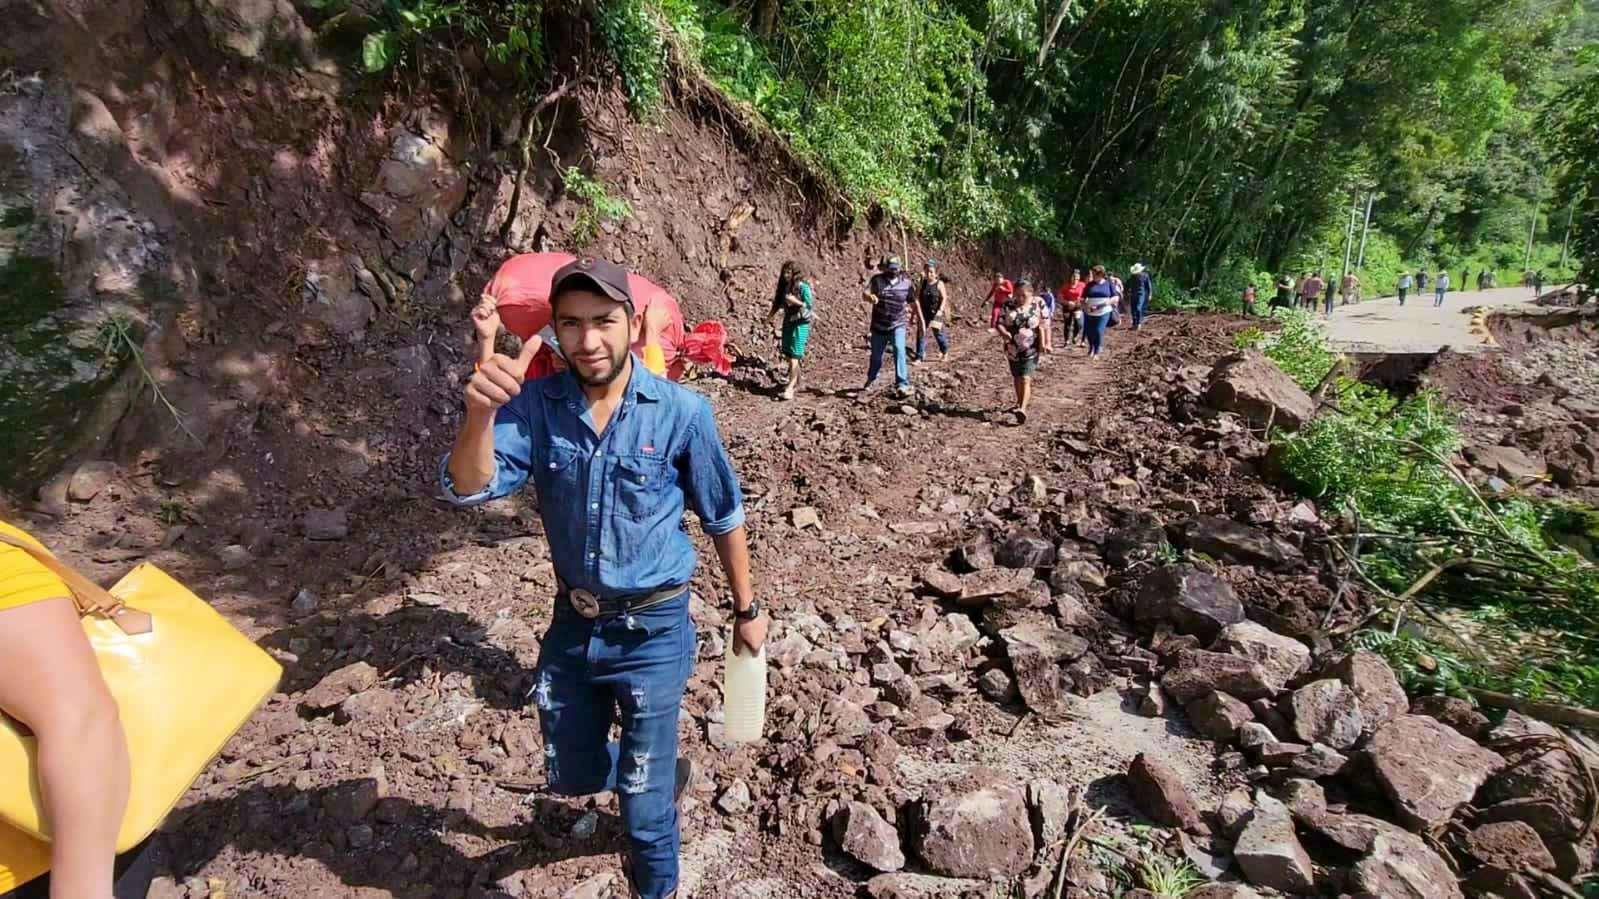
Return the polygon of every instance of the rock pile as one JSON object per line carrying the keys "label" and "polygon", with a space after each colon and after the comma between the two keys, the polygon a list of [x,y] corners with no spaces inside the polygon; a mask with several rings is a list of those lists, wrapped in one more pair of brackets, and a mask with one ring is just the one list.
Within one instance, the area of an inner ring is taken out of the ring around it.
{"label": "rock pile", "polygon": [[[1139,758],[1127,773],[1140,809],[1155,822],[1213,838],[1213,850],[1231,853],[1237,871],[1250,884],[1296,894],[1338,892],[1387,897],[1537,896],[1542,875],[1574,879],[1592,868],[1596,841],[1577,822],[1587,797],[1573,786],[1578,768],[1555,741],[1553,729],[1512,712],[1500,727],[1484,734],[1481,719],[1463,701],[1429,697],[1412,707],[1387,662],[1368,651],[1316,654],[1305,644],[1246,621],[1228,621],[1235,604],[1209,580],[1178,564],[1145,577],[1134,617],[1154,637],[1188,646],[1183,637],[1207,637],[1206,648],[1181,648],[1155,686],[1182,706],[1196,731],[1243,752],[1254,791],[1238,791],[1205,817],[1190,811],[1191,799],[1157,764]],[[1520,746],[1514,760],[1494,747]],[[1439,853],[1447,845],[1456,867]],[[1437,842],[1446,832],[1462,839]]]}

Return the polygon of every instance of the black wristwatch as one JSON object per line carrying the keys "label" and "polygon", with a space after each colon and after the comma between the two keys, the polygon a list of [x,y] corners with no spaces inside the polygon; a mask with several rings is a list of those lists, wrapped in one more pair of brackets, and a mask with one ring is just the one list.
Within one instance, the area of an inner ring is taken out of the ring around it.
{"label": "black wristwatch", "polygon": [[752,600],[751,604],[744,610],[739,610],[735,607],[734,614],[735,619],[742,621],[752,621],[759,617],[761,613],[761,606],[759,600]]}

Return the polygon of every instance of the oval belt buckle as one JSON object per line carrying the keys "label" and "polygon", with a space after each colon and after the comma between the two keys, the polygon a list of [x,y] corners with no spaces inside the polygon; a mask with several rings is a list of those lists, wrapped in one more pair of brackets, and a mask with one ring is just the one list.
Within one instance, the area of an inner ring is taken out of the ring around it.
{"label": "oval belt buckle", "polygon": [[595,594],[584,589],[574,589],[569,591],[569,600],[575,611],[581,616],[587,619],[596,619],[600,612],[600,604]]}

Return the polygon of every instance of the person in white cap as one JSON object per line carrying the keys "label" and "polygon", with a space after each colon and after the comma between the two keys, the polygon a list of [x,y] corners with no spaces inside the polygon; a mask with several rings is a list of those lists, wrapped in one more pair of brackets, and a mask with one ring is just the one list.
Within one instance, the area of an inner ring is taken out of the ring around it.
{"label": "person in white cap", "polygon": [[1135,263],[1130,270],[1130,279],[1127,286],[1133,330],[1139,330],[1146,316],[1148,304],[1152,298],[1153,290],[1152,278],[1143,263]]}

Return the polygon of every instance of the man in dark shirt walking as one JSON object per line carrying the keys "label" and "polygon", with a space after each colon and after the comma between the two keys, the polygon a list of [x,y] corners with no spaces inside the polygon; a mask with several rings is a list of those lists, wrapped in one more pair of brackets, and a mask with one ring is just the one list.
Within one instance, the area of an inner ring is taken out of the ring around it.
{"label": "man in dark shirt walking", "polygon": [[1127,287],[1130,303],[1130,313],[1133,330],[1138,330],[1146,316],[1147,308],[1153,293],[1153,283],[1150,274],[1142,263],[1137,263],[1130,268],[1130,277]]}
{"label": "man in dark shirt walking", "polygon": [[[664,899],[677,895],[680,837],[676,798],[688,774],[677,758],[677,724],[684,689],[696,656],[696,630],[688,613],[696,553],[680,522],[686,506],[694,510],[715,544],[732,592],[734,648],[754,652],[764,643],[767,625],[751,588],[741,489],[718,435],[710,404],[702,397],[652,374],[628,351],[642,324],[622,269],[604,260],[580,259],[554,273],[550,295],[555,333],[567,370],[527,383],[525,369],[542,342],[533,337],[515,359],[496,353],[480,364],[465,389],[466,416],[450,453],[440,463],[442,497],[463,506],[503,497],[533,481],[557,577],[556,606],[541,647],[532,695],[540,720],[550,790],[570,796],[616,790],[629,839],[628,874],[635,898]],[[498,317],[491,300],[474,311],[480,339],[498,331]],[[607,742],[618,708],[622,727],[620,742]]]}
{"label": "man in dark shirt walking", "polygon": [[912,281],[904,274],[900,258],[891,255],[883,263],[882,270],[871,278],[863,292],[864,299],[871,307],[870,334],[870,356],[866,382],[860,394],[863,400],[881,372],[883,352],[891,346],[894,354],[895,391],[898,396],[908,395],[910,386],[906,354],[906,314],[913,288]]}

